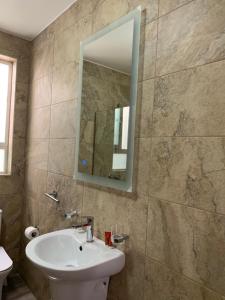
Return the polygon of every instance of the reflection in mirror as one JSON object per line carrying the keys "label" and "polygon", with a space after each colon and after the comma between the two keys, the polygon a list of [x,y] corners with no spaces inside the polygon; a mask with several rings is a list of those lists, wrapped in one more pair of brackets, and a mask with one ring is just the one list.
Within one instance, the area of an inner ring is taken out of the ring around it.
{"label": "reflection in mirror", "polygon": [[[123,183],[118,185],[119,189],[131,190],[132,167],[131,156],[133,152],[133,142],[131,128],[131,109],[135,108],[132,98],[136,102],[136,88],[132,90],[132,85],[135,81],[137,75],[133,70],[137,71],[137,63],[138,59],[136,57],[136,68],[134,68],[134,32],[139,31],[135,28],[137,22],[134,12],[119,21],[118,25],[114,24],[107,30],[107,28],[98,34],[96,38],[92,38],[82,44],[82,59],[81,63],[82,69],[82,81],[79,124],[80,129],[78,145],[77,171],[76,178],[101,184],[108,186],[117,187],[116,181]],[[140,37],[136,36],[136,42]]]}

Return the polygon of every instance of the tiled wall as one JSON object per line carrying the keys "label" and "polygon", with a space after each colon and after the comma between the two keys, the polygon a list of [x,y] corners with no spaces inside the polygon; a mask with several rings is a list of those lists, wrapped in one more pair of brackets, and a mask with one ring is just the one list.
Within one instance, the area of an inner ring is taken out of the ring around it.
{"label": "tiled wall", "polygon": [[[109,300],[166,300],[170,299],[189,300],[225,300],[225,201],[224,197],[225,171],[225,35],[224,31],[225,17],[225,0],[138,0],[80,0],[35,40],[33,46],[32,80],[30,104],[26,183],[27,190],[25,224],[38,224],[42,233],[57,228],[63,228],[67,225],[62,216],[64,210],[82,208],[84,215],[89,214],[95,217],[96,231],[101,236],[106,227],[117,222],[131,236],[126,245],[126,267],[122,273],[113,277],[110,283]],[[136,144],[138,149],[136,156],[137,193],[131,197],[99,188],[76,183],[72,178],[74,155],[74,139],[76,132],[74,121],[77,99],[79,47],[80,41],[126,13],[141,3],[146,9],[146,23],[142,30],[142,42],[140,62],[139,107]],[[24,259],[21,268],[25,278],[40,300],[48,299],[46,292],[47,282],[40,279],[40,274]],[[43,193],[54,189],[58,190],[61,203],[58,208],[44,197]]]}
{"label": "tiled wall", "polygon": [[0,209],[3,209],[3,225],[0,244],[3,245],[14,262],[14,266],[18,262],[21,233],[22,217],[22,209],[24,197],[24,191],[23,187],[24,183],[24,170],[25,148],[27,109],[27,105],[29,85],[29,71],[30,49],[30,43],[26,41],[4,33],[0,31],[0,54],[3,55],[12,57],[17,59],[17,75],[16,86],[15,109],[14,135],[13,142],[12,171],[12,176],[0,176]]}

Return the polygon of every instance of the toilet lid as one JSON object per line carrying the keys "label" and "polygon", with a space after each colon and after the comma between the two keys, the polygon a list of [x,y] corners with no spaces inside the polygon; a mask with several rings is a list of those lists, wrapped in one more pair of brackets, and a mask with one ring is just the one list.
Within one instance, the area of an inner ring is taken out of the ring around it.
{"label": "toilet lid", "polygon": [[8,269],[12,266],[13,263],[9,256],[7,254],[3,247],[0,247],[0,272],[4,271]]}

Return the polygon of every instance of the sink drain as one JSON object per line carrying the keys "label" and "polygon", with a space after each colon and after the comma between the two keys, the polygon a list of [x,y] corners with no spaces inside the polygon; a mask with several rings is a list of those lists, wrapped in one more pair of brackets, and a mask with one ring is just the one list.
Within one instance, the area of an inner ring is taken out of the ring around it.
{"label": "sink drain", "polygon": [[73,265],[69,264],[67,265],[65,266],[67,267],[76,267]]}

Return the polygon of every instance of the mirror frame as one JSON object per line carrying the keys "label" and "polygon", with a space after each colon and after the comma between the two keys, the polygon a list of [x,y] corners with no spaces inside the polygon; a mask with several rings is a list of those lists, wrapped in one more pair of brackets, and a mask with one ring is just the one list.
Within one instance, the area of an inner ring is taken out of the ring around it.
{"label": "mirror frame", "polygon": [[[79,74],[78,99],[76,114],[75,118],[76,122],[76,135],[75,158],[75,166],[74,179],[80,181],[111,188],[118,190],[129,192],[133,192],[134,151],[135,141],[135,128],[136,108],[138,84],[138,77],[139,55],[140,40],[141,18],[141,6],[138,6],[137,8],[104,28],[80,43],[80,51]],[[79,172],[78,168],[79,156],[80,128],[82,96],[83,71],[83,67],[84,47],[90,43],[103,36],[109,32],[132,20],[134,20],[133,42],[132,61],[131,83],[130,92],[130,109],[129,128],[128,143],[127,166],[127,171],[126,180],[122,181],[117,180],[99,176],[91,175],[84,173]]]}

